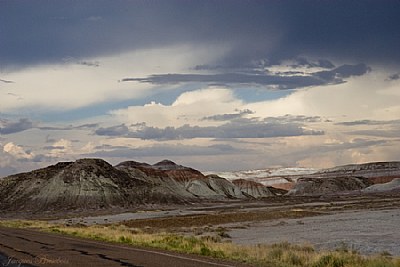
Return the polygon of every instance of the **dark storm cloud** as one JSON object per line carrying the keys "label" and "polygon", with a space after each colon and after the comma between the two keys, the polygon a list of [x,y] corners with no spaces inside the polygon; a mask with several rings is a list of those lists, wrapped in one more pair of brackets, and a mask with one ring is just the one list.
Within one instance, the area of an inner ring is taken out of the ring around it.
{"label": "dark storm cloud", "polygon": [[[59,62],[66,57],[82,58],[117,53],[129,50],[179,44],[209,44],[211,48],[217,44],[228,44],[232,46],[231,52],[218,63],[224,66],[240,66],[261,58],[267,58],[270,64],[278,63],[283,59],[292,59],[302,55],[335,59],[349,59],[353,62],[363,62],[370,64],[376,62],[398,64],[400,57],[398,46],[400,42],[400,32],[398,31],[400,2],[396,0],[378,1],[370,0],[362,1],[348,0],[326,1],[238,1],[107,1],[103,0],[65,1],[0,1],[0,61],[3,67],[11,67],[48,62]],[[321,66],[329,67],[329,63],[321,61]]]}
{"label": "dark storm cloud", "polygon": [[310,130],[304,129],[302,125],[297,123],[284,123],[268,121],[268,119],[263,121],[242,118],[240,119],[231,121],[220,126],[211,126],[205,127],[185,125],[176,128],[172,127],[161,128],[142,125],[131,131],[126,125],[120,125],[107,128],[101,128],[95,131],[95,134],[105,136],[119,136],[133,138],[160,140],[174,140],[198,138],[217,138],[221,139],[238,138],[261,138],[282,137],[308,135],[321,135],[325,132],[317,130]]}
{"label": "dark storm cloud", "polygon": [[33,122],[28,119],[24,118],[18,121],[14,122],[7,120],[0,120],[0,134],[5,134],[3,135],[10,134],[11,134],[23,131],[30,129],[34,127]]}
{"label": "dark storm cloud", "polygon": [[146,78],[125,78],[121,80],[122,82],[137,81],[135,82],[158,84],[167,84],[186,83],[191,82],[195,83],[228,84],[250,84],[264,86],[276,86],[280,89],[293,89],[312,86],[318,86],[332,84],[336,84],[345,82],[344,79],[353,76],[359,76],[363,75],[371,70],[371,68],[364,64],[357,64],[355,65],[343,65],[331,70],[319,71],[309,74],[302,72],[298,75],[293,75],[289,76],[280,74],[272,74],[268,72],[261,72],[258,74],[232,73],[212,74],[162,74],[152,75]]}
{"label": "dark storm cloud", "polygon": [[266,74],[262,75],[245,74],[239,73],[227,73],[223,74],[170,74],[152,75],[146,78],[125,78],[121,81],[136,81],[144,83],[163,84],[172,84],[190,82],[197,83],[220,84],[250,84],[267,86],[265,85],[277,85],[281,89],[292,89],[300,87],[321,85],[324,82],[317,78],[309,76],[288,76],[270,75]]}

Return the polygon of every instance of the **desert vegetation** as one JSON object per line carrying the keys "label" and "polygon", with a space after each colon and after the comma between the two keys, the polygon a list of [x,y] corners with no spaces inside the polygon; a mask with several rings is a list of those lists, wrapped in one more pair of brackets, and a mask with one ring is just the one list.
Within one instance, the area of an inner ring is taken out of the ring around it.
{"label": "desert vegetation", "polygon": [[237,245],[226,241],[227,233],[220,229],[216,229],[216,235],[185,235],[168,232],[146,232],[146,229],[140,228],[131,228],[124,225],[92,225],[94,226],[52,224],[44,221],[0,220],[0,225],[5,227],[24,228],[36,229],[42,231],[108,242],[137,246],[141,246],[162,249],[184,253],[188,253],[223,259],[232,260],[246,263],[255,266],[264,266],[289,267],[293,266],[328,267],[345,267],[350,266],[381,267],[400,267],[400,258],[392,257],[388,252],[383,252],[379,255],[367,256],[361,255],[356,251],[351,250],[344,244],[335,251],[317,251],[310,245],[297,245],[284,242],[279,244],[267,245],[262,244],[256,245]]}

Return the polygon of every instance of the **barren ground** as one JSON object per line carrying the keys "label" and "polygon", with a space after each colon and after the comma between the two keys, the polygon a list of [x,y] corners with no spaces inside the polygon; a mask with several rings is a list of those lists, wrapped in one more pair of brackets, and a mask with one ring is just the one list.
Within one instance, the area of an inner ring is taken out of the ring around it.
{"label": "barren ground", "polygon": [[400,193],[386,194],[350,195],[317,197],[283,197],[269,198],[258,201],[213,203],[191,206],[179,206],[153,210],[128,212],[119,214],[87,217],[80,217],[58,220],[58,222],[72,224],[97,224],[120,223],[133,228],[139,228],[149,232],[167,231],[193,235],[210,235],[231,242],[243,244],[274,243],[286,241],[293,243],[308,243],[313,245],[318,249],[343,249],[356,250],[364,254],[370,254],[386,252],[396,256],[400,256],[400,233],[397,228],[400,223]]}

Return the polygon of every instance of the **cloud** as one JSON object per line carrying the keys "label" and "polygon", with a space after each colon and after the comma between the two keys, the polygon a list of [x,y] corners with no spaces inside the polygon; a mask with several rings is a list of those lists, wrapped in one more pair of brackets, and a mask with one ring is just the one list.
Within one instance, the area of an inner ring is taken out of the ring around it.
{"label": "cloud", "polygon": [[96,128],[100,125],[97,123],[86,123],[88,124],[84,124],[76,126],[71,125],[64,127],[47,126],[43,126],[37,127],[38,129],[46,131],[52,130],[57,131],[64,130],[68,131],[69,130],[86,130]]}
{"label": "cloud", "polygon": [[0,141],[0,178],[20,172],[32,171],[31,170],[40,168],[46,166],[50,162],[54,162],[54,159],[45,156],[26,149],[26,146],[20,145],[13,142],[7,142],[3,145]]}
{"label": "cloud", "polygon": [[218,144],[206,146],[192,145],[177,144],[173,145],[167,144],[157,144],[155,145],[135,148],[121,147],[117,147],[109,146],[106,150],[102,150],[87,154],[82,156],[89,157],[119,158],[130,158],[155,157],[165,157],[188,156],[196,156],[219,155],[223,155],[233,153],[245,152],[246,150],[241,149],[237,149],[227,144]]}
{"label": "cloud", "polygon": [[128,136],[130,132],[128,127],[124,124],[120,124],[122,125],[118,125],[109,127],[102,128],[104,127],[98,128],[100,129],[95,130],[95,134],[102,136]]}
{"label": "cloud", "polygon": [[338,125],[350,126],[369,125],[387,125],[396,124],[400,124],[400,120],[379,121],[375,120],[359,120],[355,121],[351,121],[336,123]]}
{"label": "cloud", "polygon": [[1,79],[0,78],[0,82],[5,83],[14,83],[14,81],[7,80]]}
{"label": "cloud", "polygon": [[371,68],[364,64],[358,64],[354,65],[343,65],[328,71],[320,71],[309,74],[307,73],[301,73],[301,75],[281,75],[289,72],[284,72],[276,74],[271,74],[267,71],[256,74],[233,73],[203,74],[159,74],[151,75],[146,78],[125,78],[120,81],[127,82],[132,81],[141,83],[162,84],[191,83],[226,84],[250,84],[262,86],[274,86],[274,88],[283,89],[293,89],[305,87],[326,85],[331,84],[336,84],[346,82],[343,79],[353,76],[360,76],[372,70]]}
{"label": "cloud", "polygon": [[361,64],[351,65],[346,64],[329,71],[323,71],[315,73],[314,75],[323,79],[327,81],[340,80],[337,82],[341,82],[339,81],[344,78],[348,78],[352,76],[360,76],[365,74],[371,71],[370,67],[364,64]]}
{"label": "cloud", "polygon": [[397,74],[393,74],[389,76],[388,77],[386,80],[391,81],[399,80],[400,78],[400,73],[395,73]]}
{"label": "cloud", "polygon": [[[174,86],[161,89],[149,84],[139,83],[125,83],[117,81],[122,77],[131,74],[140,76],[152,73],[169,71],[180,72],[189,67],[195,62],[207,62],[213,58],[218,58],[224,54],[224,47],[217,47],[212,51],[208,51],[207,47],[197,44],[192,46],[186,45],[140,50],[117,55],[99,58],[74,59],[70,61],[63,61],[56,64],[46,64],[33,67],[13,70],[7,72],[8,78],[19,82],[7,84],[7,88],[13,95],[0,92],[2,103],[0,107],[0,112],[4,113],[25,112],[33,112],[37,115],[44,115],[48,117],[48,111],[61,113],[57,118],[67,111],[79,109],[80,118],[88,113],[92,114],[100,109],[106,112],[107,108],[114,107],[123,102],[139,100],[167,90],[174,90]],[[101,62],[98,67],[87,67],[94,62]]]}
{"label": "cloud", "polygon": [[[381,122],[398,120],[400,112],[399,69],[400,64],[398,3],[394,1],[338,1],[326,3],[319,1],[232,1],[228,2],[171,0],[152,3],[141,1],[87,1],[84,5],[69,1],[60,3],[46,2],[45,6],[32,2],[7,1],[1,4],[0,15],[1,40],[0,45],[0,113],[11,120],[0,120],[0,143],[13,143],[7,149],[21,156],[17,158],[0,148],[0,160],[19,170],[57,160],[77,158],[84,154],[113,150],[130,155],[133,146],[145,153],[145,148],[168,143],[170,152],[178,142],[189,149],[197,149],[199,156],[190,158],[202,164],[235,168],[265,167],[271,164],[291,164],[310,158],[309,165],[316,161],[329,165],[333,162],[385,158],[395,158],[397,124]],[[388,142],[364,147],[351,147],[357,138],[378,142],[383,140]],[[328,150],[313,154],[320,147],[344,144],[336,150]],[[163,149],[155,149],[150,154],[154,156]],[[21,114],[28,114],[25,119],[19,119]],[[183,150],[181,159],[188,158]],[[239,151],[249,151],[244,157]],[[291,152],[301,151],[294,157]]]}
{"label": "cloud", "polygon": [[40,124],[32,122],[30,119],[22,118],[17,121],[12,121],[5,119],[0,119],[0,134],[8,135],[24,131],[35,128],[44,131],[59,131],[82,130],[91,130],[95,128],[98,128],[99,124],[97,123],[88,123],[80,125],[75,126],[71,125],[62,127],[56,126],[40,126]]}
{"label": "cloud", "polygon": [[65,155],[73,155],[74,153],[72,143],[73,141],[66,139],[63,138],[59,140],[55,142],[54,142],[52,146],[47,146],[44,148],[50,150],[48,154],[48,156],[55,158],[64,156]]}
{"label": "cloud", "polygon": [[181,126],[185,124],[204,125],[210,126],[211,125],[220,124],[219,122],[202,120],[205,117],[217,114],[225,114],[232,113],[243,106],[243,101],[237,98],[232,90],[226,88],[212,87],[185,92],[176,97],[174,101],[170,105],[166,105],[159,103],[152,102],[144,105],[133,105],[126,108],[114,110],[110,112],[113,124],[117,121],[127,125],[136,124],[145,122],[147,126],[164,127],[172,126],[177,127]]}
{"label": "cloud", "polygon": [[287,114],[283,116],[273,117],[266,117],[264,120],[264,121],[272,123],[282,123],[280,124],[289,123],[310,123],[321,122],[322,120],[323,119],[319,116],[314,116],[296,115]]}
{"label": "cloud", "polygon": [[44,147],[43,148],[43,149],[48,150],[63,150],[66,148],[63,146],[46,146]]}
{"label": "cloud", "polygon": [[399,25],[398,6],[397,1],[380,2],[336,1],[332,3],[325,3],[317,1],[299,2],[276,1],[215,3],[214,1],[192,1],[188,2],[176,1],[159,1],[155,4],[132,1],[110,2],[104,1],[100,3],[89,1],[83,6],[75,2],[55,3],[46,3],[45,10],[33,0],[30,4],[11,1],[3,4],[0,13],[0,25],[8,25],[2,28],[2,41],[0,49],[0,61],[7,66],[14,65],[53,63],[66,55],[77,58],[84,58],[102,56],[151,47],[174,45],[184,43],[205,43],[210,46],[224,44],[233,46],[231,53],[220,63],[232,64],[245,62],[264,57],[268,58],[271,62],[307,55],[341,59],[350,58],[360,62],[388,62],[398,64],[400,57],[398,50],[399,38],[396,25]]}
{"label": "cloud", "polygon": [[308,68],[312,68],[319,67],[323,68],[330,69],[334,68],[335,66],[332,62],[326,59],[319,59],[315,62],[310,62],[307,58],[303,57],[296,57],[295,60],[297,64],[292,65],[293,68],[304,66]]}
{"label": "cloud", "polygon": [[14,122],[7,120],[0,120],[0,134],[2,134],[6,135],[15,133],[27,130],[33,128],[34,126],[33,122],[26,118],[23,118],[18,121]]}
{"label": "cloud", "polygon": [[32,152],[28,151],[25,151],[22,147],[11,142],[8,143],[3,146],[3,151],[13,156],[18,159],[31,159],[35,156]]}
{"label": "cloud", "polygon": [[228,73],[231,72],[257,74],[263,74],[271,68],[278,66],[286,65],[294,71],[283,73],[290,74],[302,74],[305,72],[297,69],[304,68],[309,69],[313,68],[314,69],[332,69],[336,67],[331,61],[327,59],[323,59],[311,60],[305,57],[293,57],[295,58],[285,59],[281,61],[272,62],[266,58],[255,58],[247,62],[244,62],[232,64],[227,63],[223,64],[215,65],[196,65],[192,70],[199,71],[215,71]]}
{"label": "cloud", "polygon": [[222,114],[220,114],[204,117],[200,120],[206,120],[221,121],[225,121],[241,118],[246,115],[253,114],[254,114],[254,112],[248,109],[244,109],[246,110],[239,110],[238,113]]}
{"label": "cloud", "polygon": [[394,129],[388,130],[389,129],[383,130],[376,130],[372,129],[366,130],[358,130],[349,132],[348,134],[356,135],[361,136],[379,137],[382,138],[396,138],[399,136],[400,126],[398,129]]}
{"label": "cloud", "polygon": [[[374,71],[369,72],[362,76],[358,76],[350,77],[346,83],[335,85],[327,85],[324,89],[319,87],[314,87],[303,90],[298,90],[286,96],[276,100],[266,101],[252,102],[242,106],[241,109],[249,109],[256,112],[257,116],[262,117],[272,116],[275,117],[287,114],[299,114],[307,116],[318,116],[332,120],[336,122],[364,120],[394,120],[398,119],[399,103],[399,99],[398,83],[383,81],[387,76],[387,72],[380,69],[374,69]],[[345,70],[341,73],[348,73]],[[328,76],[332,76],[330,72]]]}
{"label": "cloud", "polygon": [[281,89],[292,89],[301,87],[321,85],[321,81],[313,77],[295,76],[281,76],[264,74],[266,75],[259,75],[235,73],[225,73],[223,74],[168,74],[152,75],[146,78],[125,78],[121,80],[125,82],[130,81],[134,81],[143,83],[160,84],[194,83],[204,83],[220,85],[235,84],[250,84],[267,86],[265,85],[277,86]]}
{"label": "cloud", "polygon": [[246,119],[242,118],[219,126],[212,126],[204,127],[185,125],[176,128],[174,127],[159,128],[146,126],[146,124],[134,125],[133,129],[129,129],[126,125],[113,126],[108,128],[101,128],[95,131],[96,135],[111,136],[119,136],[144,139],[165,140],[174,140],[200,138],[266,138],[288,136],[313,135],[320,135],[325,133],[320,130],[307,130],[300,125],[295,123],[286,123],[272,122],[267,120],[261,121],[250,119]]}
{"label": "cloud", "polygon": [[292,162],[297,162],[298,166],[310,166],[322,168],[331,167],[348,164],[349,162],[356,163],[365,163],[367,162],[393,160],[400,154],[391,146],[398,146],[399,140],[395,141],[371,139],[369,138],[349,138],[343,142],[323,143],[306,147],[302,147],[301,149],[295,149],[289,148],[289,153],[285,153],[279,156],[282,160],[286,158]]}
{"label": "cloud", "polygon": [[352,130],[346,133],[354,136],[375,137],[382,138],[386,140],[400,137],[399,136],[400,128],[400,120],[361,120],[357,121],[353,121],[338,123],[336,125],[346,126],[348,128]]}

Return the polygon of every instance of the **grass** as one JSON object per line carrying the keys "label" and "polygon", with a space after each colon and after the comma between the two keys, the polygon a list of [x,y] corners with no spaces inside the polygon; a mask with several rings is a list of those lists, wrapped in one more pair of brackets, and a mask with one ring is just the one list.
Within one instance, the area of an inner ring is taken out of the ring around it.
{"label": "grass", "polygon": [[[0,226],[19,228],[31,228],[43,231],[103,241],[163,249],[172,251],[195,254],[247,263],[256,266],[293,267],[301,266],[312,267],[400,267],[400,259],[392,257],[389,253],[385,252],[375,256],[363,256],[354,251],[346,249],[339,249],[335,251],[316,251],[311,245],[296,245],[288,243],[282,243],[271,245],[256,245],[250,246],[238,245],[221,241],[221,239],[209,236],[187,236],[165,232],[159,233],[147,233],[140,229],[136,228],[130,228],[124,225],[116,225],[102,226],[98,225],[92,226],[75,225],[69,226],[38,221],[21,221],[12,220],[8,221],[0,221]],[[220,231],[225,234],[223,229]]]}

